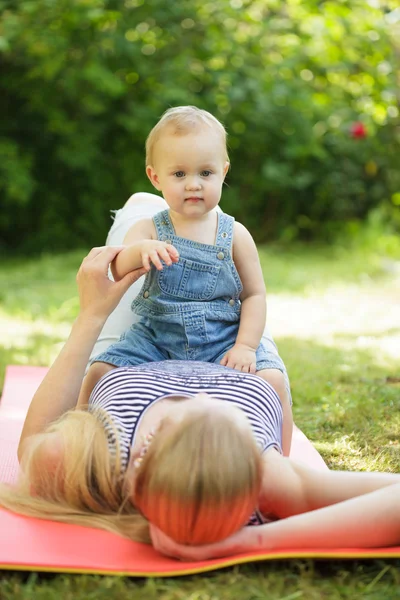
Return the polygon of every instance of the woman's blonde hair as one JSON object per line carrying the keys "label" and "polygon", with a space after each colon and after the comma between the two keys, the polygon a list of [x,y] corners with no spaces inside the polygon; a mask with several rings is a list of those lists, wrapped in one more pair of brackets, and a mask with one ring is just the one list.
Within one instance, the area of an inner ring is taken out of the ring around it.
{"label": "woman's blonde hair", "polygon": [[[250,428],[240,427],[223,413],[195,412],[176,424],[164,419],[133,480],[132,469],[122,465],[117,433],[106,414],[75,410],[68,413],[47,428],[46,432],[33,436],[23,456],[19,478],[16,486],[0,485],[0,505],[14,512],[28,516],[100,528],[139,542],[150,543],[148,519],[178,542],[193,544],[211,543],[226,537],[244,525],[257,504],[261,482],[261,458]],[[43,469],[43,451],[49,438],[49,434],[57,434],[62,443],[60,456]],[[111,434],[114,443],[110,452],[109,439]]]}
{"label": "woman's blonde hair", "polygon": [[[23,515],[92,527],[100,528],[137,541],[150,543],[148,523],[131,503],[132,487],[131,477],[122,466],[116,435],[114,435],[117,445],[114,452],[110,452],[104,420],[107,420],[108,430],[113,427],[106,415],[76,410],[65,415],[52,425],[43,433],[33,436],[23,456],[18,483],[14,486],[0,485],[0,505],[12,511]],[[48,468],[43,468],[42,456],[44,447],[52,433],[59,435],[62,442],[62,458]]]}
{"label": "woman's blonde hair", "polygon": [[178,543],[195,545],[215,542],[224,539],[244,526],[257,505],[261,486],[261,456],[250,427],[240,426],[225,411],[195,411],[178,422],[168,422],[168,418],[164,419],[160,430],[155,436],[137,471],[135,480],[134,503],[150,521]]}
{"label": "woman's blonde hair", "polygon": [[154,146],[168,126],[173,129],[173,133],[177,135],[184,135],[202,125],[205,125],[212,128],[220,135],[223,147],[223,160],[229,161],[227,149],[227,135],[224,126],[211,113],[193,106],[181,106],[171,108],[166,111],[155,126],[150,132],[146,141],[146,166],[150,165],[153,166],[153,154]]}

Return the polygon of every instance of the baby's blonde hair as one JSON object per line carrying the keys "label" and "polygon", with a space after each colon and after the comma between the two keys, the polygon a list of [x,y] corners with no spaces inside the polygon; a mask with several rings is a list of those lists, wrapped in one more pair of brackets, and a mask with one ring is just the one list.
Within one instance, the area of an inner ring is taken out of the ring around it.
{"label": "baby's blonde hair", "polygon": [[208,412],[203,410],[194,412],[178,422],[167,422],[155,436],[138,470],[135,482],[134,503],[152,523],[177,542],[194,545],[211,543],[224,539],[244,526],[257,505],[261,486],[261,456],[250,427],[240,427],[224,412]]}
{"label": "baby's blonde hair", "polygon": [[156,143],[167,128],[172,128],[174,135],[184,135],[192,131],[202,125],[205,125],[212,128],[220,135],[223,146],[223,157],[224,161],[229,161],[227,149],[227,135],[224,126],[211,113],[193,106],[181,106],[168,109],[148,135],[146,142],[146,166],[150,165],[153,166],[153,151]]}

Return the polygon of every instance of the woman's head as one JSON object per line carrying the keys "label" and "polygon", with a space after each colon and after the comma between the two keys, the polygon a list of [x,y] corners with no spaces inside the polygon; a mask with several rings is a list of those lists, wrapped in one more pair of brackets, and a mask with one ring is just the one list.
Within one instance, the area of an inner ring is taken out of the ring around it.
{"label": "woman's head", "polygon": [[[21,467],[23,474],[29,474],[29,483],[33,496],[67,505],[72,510],[88,510],[100,514],[118,508],[121,495],[121,466],[118,451],[111,456],[104,425],[110,427],[105,415],[95,418],[92,413],[84,411],[73,411],[49,427],[45,433],[34,436],[31,442],[30,451],[23,456]],[[56,444],[51,443],[52,437],[57,440]]]}
{"label": "woman's head", "polygon": [[261,481],[261,458],[245,415],[227,403],[211,400],[203,394],[193,401],[176,402],[174,410],[163,419],[133,479],[131,470],[126,471],[122,464],[117,435],[105,413],[74,411],[66,414],[43,433],[33,436],[23,456],[20,478],[16,486],[0,486],[0,505],[20,514],[105,529],[137,541],[150,542],[147,518],[178,542],[199,544],[223,539],[244,525],[257,504]]}
{"label": "woman's head", "polygon": [[[0,485],[0,506],[24,515],[82,525],[101,528],[138,541],[146,542],[150,541],[147,523],[130,502],[130,482],[121,462],[117,438],[107,415],[102,412],[97,414],[77,410],[66,414],[56,422],[50,425],[44,433],[32,436],[23,455],[19,480],[15,486]],[[110,453],[109,438],[114,437],[114,451]]]}
{"label": "woman's head", "polygon": [[[244,525],[257,505],[261,483],[261,457],[250,427],[244,414],[230,404],[215,400],[195,401],[177,402],[176,410],[163,420],[145,456],[136,471],[134,498],[135,505],[151,522],[176,541],[186,544],[198,544],[211,543],[225,538]],[[185,411],[182,405],[190,403],[191,410]]]}

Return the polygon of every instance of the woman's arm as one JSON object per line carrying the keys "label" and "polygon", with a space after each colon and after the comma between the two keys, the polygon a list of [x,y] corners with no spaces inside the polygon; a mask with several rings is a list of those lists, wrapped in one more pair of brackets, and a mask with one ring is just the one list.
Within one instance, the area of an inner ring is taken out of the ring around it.
{"label": "woman's arm", "polygon": [[272,449],[263,456],[263,480],[260,498],[260,510],[265,514],[271,514],[280,518],[284,518],[318,509],[378,490],[385,487],[400,483],[400,474],[380,473],[328,471],[320,471],[312,469],[291,459],[283,457]]}
{"label": "woman's arm", "polygon": [[90,352],[109,314],[114,310],[123,294],[145,272],[143,268],[131,273],[117,283],[110,281],[108,277],[108,265],[122,249],[121,247],[103,247],[93,249],[83,261],[77,275],[80,303],[80,313],[72,328],[69,338],[35,394],[29,408],[20,439],[17,457],[21,460],[25,445],[30,436],[41,432],[52,422],[69,410],[75,408]]}
{"label": "woman's arm", "polygon": [[325,550],[335,548],[375,548],[400,544],[400,484],[396,484],[338,504],[264,525],[244,528],[229,538],[216,544],[194,547],[178,545],[152,526],[151,533],[153,544],[161,553],[185,560],[203,560],[248,552],[285,550],[301,550],[314,549]]}
{"label": "woman's arm", "polygon": [[317,471],[310,469],[299,463],[294,462],[293,465],[295,471],[301,479],[306,506],[307,511],[313,510],[376,491],[386,487],[395,485],[400,483],[400,475],[391,473],[369,472]]}
{"label": "woman's arm", "polygon": [[19,442],[18,457],[20,461],[27,441],[32,435],[42,432],[49,424],[71,409],[75,408],[83,378],[87,362],[94,344],[102,328],[102,323],[95,319],[87,319],[81,314],[73,325],[69,338],[36,392],[29,407]]}

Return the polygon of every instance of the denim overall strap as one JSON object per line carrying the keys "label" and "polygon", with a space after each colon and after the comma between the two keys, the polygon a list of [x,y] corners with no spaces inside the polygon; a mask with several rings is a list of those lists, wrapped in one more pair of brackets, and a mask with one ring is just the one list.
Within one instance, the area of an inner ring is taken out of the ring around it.
{"label": "denim overall strap", "polygon": [[156,230],[157,234],[157,238],[162,241],[165,241],[169,239],[173,236],[175,236],[175,232],[169,217],[169,210],[167,209],[154,215],[153,220]]}
{"label": "denim overall strap", "polygon": [[221,246],[227,248],[231,251],[233,240],[233,231],[235,218],[231,216],[221,212],[219,215],[218,223],[218,227],[215,244],[217,246]]}

